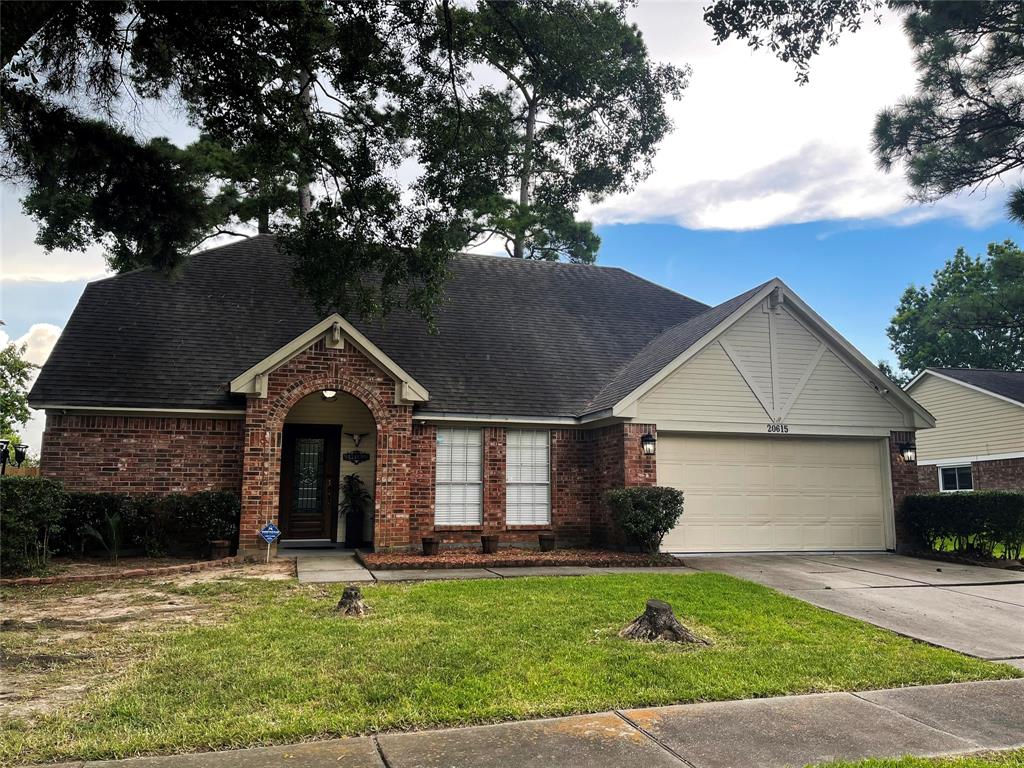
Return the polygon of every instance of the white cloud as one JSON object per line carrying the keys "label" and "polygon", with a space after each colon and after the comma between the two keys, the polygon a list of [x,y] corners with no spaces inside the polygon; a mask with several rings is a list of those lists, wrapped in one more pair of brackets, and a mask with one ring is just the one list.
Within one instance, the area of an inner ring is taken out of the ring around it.
{"label": "white cloud", "polygon": [[[60,335],[61,329],[54,325],[45,323],[33,324],[26,333],[13,341],[18,346],[26,345],[24,357],[29,362],[40,367],[46,362]],[[30,447],[30,454],[38,456],[45,424],[45,415],[43,411],[30,410],[31,416],[26,425],[19,429],[19,435]],[[0,329],[0,346],[6,346],[10,341],[8,334]],[[28,386],[31,387],[38,375],[38,369],[33,372]]]}
{"label": "white cloud", "polygon": [[715,46],[699,4],[641,2],[630,14],[642,30],[654,59],[692,66],[693,76],[682,100],[669,108],[677,129],[661,144],[652,176],[632,191],[583,208],[583,214],[602,224],[668,221],[690,228],[742,230],[818,220],[893,217],[896,224],[941,216],[957,217],[973,227],[987,224],[1002,214],[997,200],[968,196],[936,206],[920,206],[909,201],[907,185],[900,170],[886,174],[877,169],[869,146],[875,113],[914,91],[916,78],[911,51],[897,16],[886,14],[881,25],[868,24],[813,59],[810,84],[801,87],[794,82],[795,69],[766,50],[752,51],[740,40]]}

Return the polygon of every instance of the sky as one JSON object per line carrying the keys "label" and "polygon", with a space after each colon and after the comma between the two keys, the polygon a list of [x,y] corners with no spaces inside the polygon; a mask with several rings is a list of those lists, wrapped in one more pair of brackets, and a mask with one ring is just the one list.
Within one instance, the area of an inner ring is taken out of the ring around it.
{"label": "sky", "polygon": [[[1006,187],[996,183],[983,194],[964,194],[929,205],[912,204],[901,172],[886,174],[876,168],[869,146],[874,114],[913,92],[916,78],[910,51],[897,17],[885,16],[881,25],[868,24],[813,60],[809,85],[796,85],[793,67],[735,40],[717,47],[701,17],[701,3],[641,2],[630,14],[643,33],[653,59],[692,67],[689,88],[669,110],[676,128],[659,149],[651,176],[631,191],[583,208],[580,214],[594,221],[602,242],[597,263],[618,266],[712,305],[773,277],[781,278],[871,360],[893,359],[884,330],[901,295],[909,284],[925,284],[959,246],[980,255],[988,243],[1008,239],[1024,243],[1024,231],[1005,217]],[[2,187],[0,197],[0,342],[27,343],[30,362],[43,364],[87,282],[107,274],[101,252],[45,254],[34,242],[36,224],[21,212],[17,188]],[[195,135],[181,120],[173,104],[160,104],[145,114],[144,131],[183,143]],[[44,423],[38,413],[22,435],[37,450]]]}

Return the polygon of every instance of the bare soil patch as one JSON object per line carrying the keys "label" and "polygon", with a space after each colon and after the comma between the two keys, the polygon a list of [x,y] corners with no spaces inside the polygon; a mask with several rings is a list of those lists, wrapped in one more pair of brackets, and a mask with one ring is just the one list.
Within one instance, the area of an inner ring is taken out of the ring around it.
{"label": "bare soil patch", "polygon": [[478,549],[461,548],[445,550],[430,556],[414,553],[357,553],[357,557],[370,569],[467,568],[492,567],[551,566],[633,567],[684,566],[682,561],[666,554],[647,554],[601,550],[569,549],[548,551],[514,548],[500,549],[497,553],[487,554]]}
{"label": "bare soil patch", "polygon": [[[277,580],[294,578],[294,561],[277,559],[270,563],[243,564],[207,571],[173,574],[149,580],[83,583],[47,586],[11,587],[4,589],[0,625],[0,719],[19,718],[32,719],[80,699],[92,691],[132,673],[132,669],[160,644],[151,641],[154,635],[191,625],[213,623],[224,617],[228,603],[201,601],[177,589],[195,583],[238,578]],[[145,560],[150,567],[156,567],[152,559]]]}

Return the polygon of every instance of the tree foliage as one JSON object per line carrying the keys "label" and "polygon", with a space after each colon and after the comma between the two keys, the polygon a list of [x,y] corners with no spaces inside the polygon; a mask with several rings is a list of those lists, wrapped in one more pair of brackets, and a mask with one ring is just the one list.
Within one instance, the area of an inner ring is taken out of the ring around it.
{"label": "tree foliage", "polygon": [[[637,30],[626,22],[622,6],[576,0],[486,3],[468,9],[440,0],[172,3],[136,0],[25,3],[5,2],[0,81],[5,178],[24,187],[23,207],[40,223],[38,241],[48,249],[104,245],[111,266],[119,270],[151,265],[170,273],[204,240],[246,224],[277,231],[281,247],[295,259],[295,279],[321,309],[380,313],[400,304],[428,314],[439,296],[449,257],[486,230],[499,231],[521,242],[524,256],[592,260],[597,241],[588,223],[576,220],[579,200],[627,188],[646,173],[657,142],[670,128],[663,101],[679,94],[684,73],[652,64]],[[187,148],[139,135],[140,106],[155,100],[176,104],[202,138]],[[527,141],[521,88],[473,86],[473,70],[484,64],[526,83],[536,127]],[[525,178],[529,194],[510,199]]]}
{"label": "tree foliage", "polygon": [[[915,199],[925,203],[962,190],[985,190],[993,181],[1009,176],[1014,184],[1007,209],[1011,218],[1024,223],[1024,188],[1016,179],[1024,163],[1024,3],[998,0],[887,0],[886,6],[903,17],[903,25],[914,52],[919,77],[917,92],[878,114],[873,133],[873,149],[880,167],[887,171],[897,166],[904,167]],[[756,48],[766,44],[781,60],[795,63],[798,81],[807,81],[810,61],[824,43],[835,45],[843,32],[857,30],[866,18],[880,19],[882,0],[825,0],[813,3],[790,3],[783,0],[716,0],[704,12],[718,42],[737,36]]]}
{"label": "tree foliage", "polygon": [[24,359],[26,345],[19,346],[9,342],[0,352],[0,436],[9,438],[14,437],[18,427],[25,425],[30,417],[27,398],[29,381],[33,370],[38,367]]}
{"label": "tree foliage", "polygon": [[[651,62],[640,31],[626,20],[624,5],[556,0],[545,2],[498,2],[479,0],[475,6],[452,8],[445,22],[452,38],[443,38],[439,56],[450,55],[457,64],[459,101],[435,116],[440,119],[424,133],[437,139],[427,151],[440,151],[432,167],[444,168],[445,177],[436,180],[440,188],[451,188],[450,175],[455,168],[467,183],[456,187],[474,218],[478,236],[503,238],[511,256],[593,262],[600,242],[589,224],[574,217],[583,198],[598,201],[610,192],[627,190],[649,174],[657,143],[672,129],[665,101],[681,97],[689,70]],[[442,138],[456,126],[475,126],[452,153],[453,143]]]}
{"label": "tree foliage", "polygon": [[1024,252],[1010,241],[989,244],[986,258],[971,258],[962,247],[935,275],[931,286],[909,286],[904,293],[887,332],[902,368],[915,374],[926,367],[958,367],[1024,370]]}

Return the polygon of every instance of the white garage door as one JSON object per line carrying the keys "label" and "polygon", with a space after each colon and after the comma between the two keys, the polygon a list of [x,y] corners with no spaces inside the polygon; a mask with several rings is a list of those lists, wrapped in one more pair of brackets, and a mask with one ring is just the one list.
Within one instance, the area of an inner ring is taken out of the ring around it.
{"label": "white garage door", "polygon": [[682,489],[685,495],[682,522],[664,538],[663,549],[672,552],[870,549],[885,549],[885,483],[882,468],[884,442],[877,440],[818,439],[783,436],[776,438],[742,437],[678,436],[662,434],[657,442],[657,483]]}

